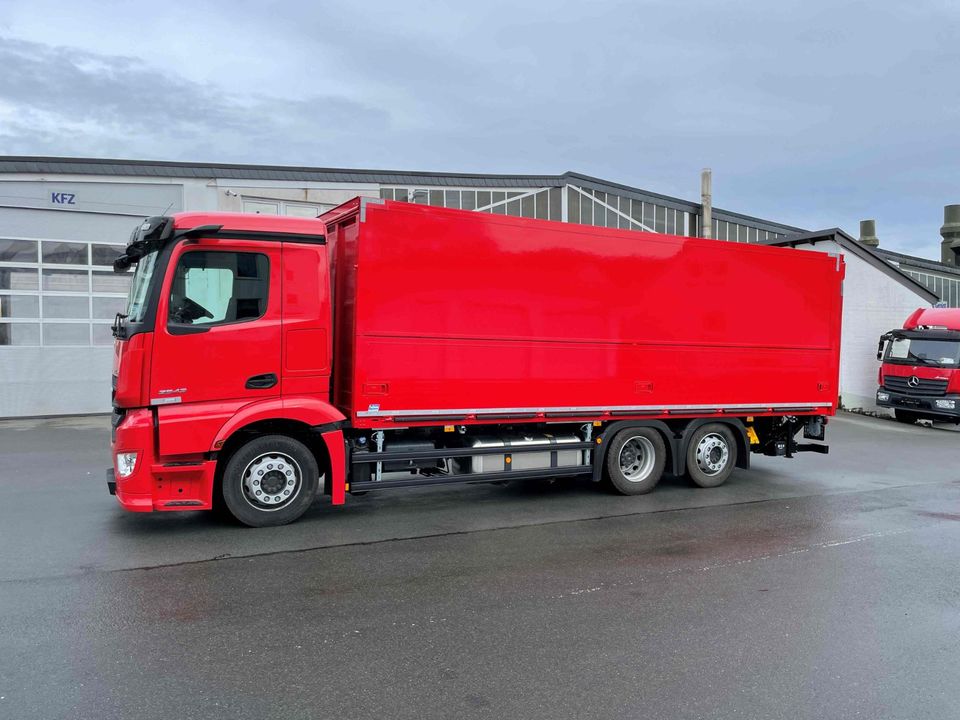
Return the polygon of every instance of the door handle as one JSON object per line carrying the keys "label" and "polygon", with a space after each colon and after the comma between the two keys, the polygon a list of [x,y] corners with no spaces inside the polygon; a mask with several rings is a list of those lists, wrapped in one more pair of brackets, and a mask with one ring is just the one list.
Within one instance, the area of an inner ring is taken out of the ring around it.
{"label": "door handle", "polygon": [[272,373],[265,374],[255,375],[247,379],[245,386],[246,389],[268,389],[274,387],[278,381],[276,374]]}

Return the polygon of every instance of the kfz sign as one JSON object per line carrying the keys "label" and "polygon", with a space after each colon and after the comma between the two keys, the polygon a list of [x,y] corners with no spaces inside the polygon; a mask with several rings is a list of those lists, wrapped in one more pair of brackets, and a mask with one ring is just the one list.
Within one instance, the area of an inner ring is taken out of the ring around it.
{"label": "kfz sign", "polygon": [[60,192],[51,192],[51,202],[55,204],[68,205],[75,205],[75,194]]}

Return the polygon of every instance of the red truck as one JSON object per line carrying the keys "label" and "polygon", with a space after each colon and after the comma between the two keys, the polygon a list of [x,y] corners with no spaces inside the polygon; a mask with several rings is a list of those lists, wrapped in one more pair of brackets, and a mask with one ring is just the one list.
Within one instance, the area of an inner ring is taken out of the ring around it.
{"label": "red truck", "polygon": [[902,328],[885,333],[880,339],[876,359],[883,361],[879,371],[876,401],[879,406],[892,408],[898,421],[911,424],[921,419],[960,424],[960,308],[920,308],[908,317]]}
{"label": "red truck", "polygon": [[719,486],[736,467],[747,468],[751,452],[791,457],[796,451],[828,451],[824,444],[798,442],[797,435],[820,441],[837,402],[843,260],[827,254],[560,223],[357,198],[315,219],[222,213],[187,213],[147,219],[135,230],[116,271],[136,265],[127,311],[116,319],[110,490],[127,511],[226,510],[247,526],[277,525],[297,519],[320,494],[341,505],[348,493],[446,483],[587,475],[629,495],[651,491],[663,473],[686,474],[700,487]]}

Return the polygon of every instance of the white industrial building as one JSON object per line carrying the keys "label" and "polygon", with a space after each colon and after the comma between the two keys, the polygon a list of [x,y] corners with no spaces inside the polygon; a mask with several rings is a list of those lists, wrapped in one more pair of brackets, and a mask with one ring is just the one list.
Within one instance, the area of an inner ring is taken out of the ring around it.
{"label": "white industrial building", "polygon": [[[110,266],[142,217],[185,211],[234,211],[313,216],[357,195],[559,221],[692,236],[700,235],[700,204],[570,172],[559,175],[480,175],[59,158],[0,157],[0,418],[109,412],[112,353],[111,321],[123,307],[130,276],[113,274]],[[844,316],[842,397],[846,406],[870,408],[876,374],[875,352],[877,335],[899,325],[911,310],[935,301],[933,293],[843,233],[833,230],[832,240],[805,236],[799,228],[713,207],[712,234],[716,239],[743,242],[787,242],[845,253],[848,263]]]}

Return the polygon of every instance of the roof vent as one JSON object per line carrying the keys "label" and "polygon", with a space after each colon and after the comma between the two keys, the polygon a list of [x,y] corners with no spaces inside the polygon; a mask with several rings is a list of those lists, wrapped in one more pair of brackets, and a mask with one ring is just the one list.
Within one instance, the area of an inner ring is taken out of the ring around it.
{"label": "roof vent", "polygon": [[876,235],[876,221],[872,219],[860,221],[860,235],[859,242],[870,247],[879,247],[879,240]]}

